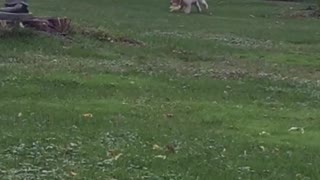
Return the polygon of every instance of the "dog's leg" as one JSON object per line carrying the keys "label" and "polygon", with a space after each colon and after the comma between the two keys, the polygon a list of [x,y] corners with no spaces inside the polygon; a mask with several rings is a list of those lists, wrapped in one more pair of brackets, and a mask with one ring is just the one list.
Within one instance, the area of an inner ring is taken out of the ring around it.
{"label": "dog's leg", "polygon": [[198,12],[201,13],[202,11],[201,7],[198,1],[196,1],[195,5],[196,5]]}
{"label": "dog's leg", "polygon": [[189,4],[186,4],[184,8],[184,12],[187,14],[190,14],[192,8],[192,4],[191,3],[187,3]]}

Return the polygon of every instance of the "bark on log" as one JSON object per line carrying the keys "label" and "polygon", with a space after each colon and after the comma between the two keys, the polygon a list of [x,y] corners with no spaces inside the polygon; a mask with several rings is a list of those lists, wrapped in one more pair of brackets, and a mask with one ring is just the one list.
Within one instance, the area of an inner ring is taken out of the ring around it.
{"label": "bark on log", "polygon": [[30,14],[18,14],[12,13],[0,12],[0,20],[6,22],[10,24],[17,24],[22,23],[24,27],[33,29],[34,30],[41,31],[49,33],[56,34],[64,35],[69,33],[70,28],[71,20],[67,18],[44,17],[35,17]]}
{"label": "bark on log", "polygon": [[0,20],[13,21],[24,21],[32,19],[34,17],[30,14],[22,13],[17,14],[19,13],[14,13],[0,12]]}

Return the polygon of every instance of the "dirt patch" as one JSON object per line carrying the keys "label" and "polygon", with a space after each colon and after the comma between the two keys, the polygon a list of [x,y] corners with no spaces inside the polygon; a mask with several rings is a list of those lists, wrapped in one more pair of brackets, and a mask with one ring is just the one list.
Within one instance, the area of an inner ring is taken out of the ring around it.
{"label": "dirt patch", "polygon": [[281,12],[279,16],[282,17],[289,18],[293,18],[297,19],[302,18],[320,18],[320,9],[318,7],[314,6],[307,6],[307,7],[302,9],[298,9],[291,7]]}
{"label": "dirt patch", "polygon": [[[309,5],[311,4],[304,0],[265,0],[265,2],[267,2],[283,6],[287,6],[288,7],[279,14],[279,17],[292,18],[298,19],[301,18],[320,18],[320,11],[319,6],[318,8],[316,4],[314,5]],[[305,4],[307,7],[301,9],[301,5]]]}
{"label": "dirt patch", "polygon": [[95,39],[101,41],[111,43],[118,43],[126,45],[135,46],[144,46],[145,44],[144,42],[133,39],[128,37],[122,36],[115,36],[104,30],[100,29],[85,27],[77,25],[73,25],[72,27],[68,23],[68,27],[70,26],[70,29],[68,28],[68,31],[64,31],[60,34],[58,30],[65,27],[55,26],[55,28],[59,28],[57,31],[52,29],[51,27],[46,25],[42,26],[41,25],[40,21],[35,21],[33,24],[29,22],[29,24],[23,28],[13,27],[7,25],[8,22],[0,21],[0,38],[8,37],[6,38],[20,36],[43,35],[58,38],[62,40],[68,41],[72,41],[75,35],[79,35]]}
{"label": "dirt patch", "polygon": [[300,10],[297,10],[285,13],[282,15],[283,17],[294,18],[320,18],[320,10],[314,9],[310,7],[308,7],[308,8]]}
{"label": "dirt patch", "polygon": [[145,44],[146,43],[137,40],[122,36],[119,37],[112,35],[108,32],[104,30],[100,29],[93,28],[81,27],[78,26],[78,27],[73,28],[72,33],[74,34],[78,34],[87,37],[95,39],[100,41],[112,43],[118,43],[133,46],[144,46]]}
{"label": "dirt patch", "polygon": [[299,2],[303,2],[305,0],[267,0],[265,1],[272,2],[288,2],[292,3],[297,2],[295,3]]}
{"label": "dirt patch", "polygon": [[264,0],[264,2],[276,5],[280,5],[285,6],[287,5],[296,6],[302,3],[302,1],[292,0]]}

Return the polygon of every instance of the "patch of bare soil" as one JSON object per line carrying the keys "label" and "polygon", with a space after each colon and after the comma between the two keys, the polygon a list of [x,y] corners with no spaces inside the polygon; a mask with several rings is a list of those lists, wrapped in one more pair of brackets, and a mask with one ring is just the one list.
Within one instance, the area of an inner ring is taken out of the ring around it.
{"label": "patch of bare soil", "polygon": [[[135,46],[144,46],[145,43],[128,37],[122,36],[115,36],[104,30],[94,28],[90,28],[82,26],[73,25],[72,27],[68,21],[64,24],[69,23],[65,27],[60,25],[53,25],[51,28],[51,25],[42,25],[40,20],[38,21],[30,22],[22,28],[20,27],[11,27],[8,23],[4,21],[0,21],[0,37],[2,38],[6,37],[21,36],[26,35],[24,36],[37,35],[44,35],[52,37],[56,37],[63,40],[72,41],[74,35],[80,35],[91,38],[101,41],[111,43],[119,43],[124,45]],[[51,24],[55,24],[55,21],[52,22],[50,21]],[[63,30],[67,27],[67,30]],[[63,32],[64,33],[60,33],[60,31]]]}
{"label": "patch of bare soil", "polygon": [[294,10],[285,12],[282,16],[284,17],[293,18],[320,18],[320,10],[310,7],[307,7],[309,8],[298,10]]}
{"label": "patch of bare soil", "polygon": [[267,2],[279,5],[288,6],[290,7],[279,14],[280,17],[291,18],[320,18],[320,9],[316,6],[309,6],[303,9],[298,9],[298,8],[304,0],[265,0],[265,2]]}
{"label": "patch of bare soil", "polygon": [[[283,80],[301,83],[313,83],[320,85],[320,69],[316,67],[303,67],[292,65],[283,65],[274,63],[266,62],[263,60],[255,60],[257,61],[243,59],[242,57],[237,58],[233,57],[216,57],[214,61],[183,61],[175,59],[157,59],[141,62],[137,60],[109,61],[103,61],[93,68],[95,72],[99,71],[117,73],[125,73],[134,72],[156,76],[163,74],[169,74],[173,77],[181,77],[198,78],[209,77],[214,79],[227,80],[257,79]],[[97,63],[96,61],[90,63]]]}
{"label": "patch of bare soil", "polygon": [[281,5],[289,5],[287,4],[292,5],[297,5],[302,1],[287,0],[265,0],[265,2],[276,4]]}
{"label": "patch of bare soil", "polygon": [[292,18],[320,18],[320,9],[315,6],[309,6],[303,9],[298,9],[290,7],[289,9],[283,11],[280,15],[281,17]]}
{"label": "patch of bare soil", "polygon": [[104,30],[92,28],[84,27],[75,27],[77,28],[73,28],[72,33],[82,35],[86,37],[93,38],[100,41],[112,43],[118,43],[126,45],[135,46],[144,46],[145,44],[144,42],[127,37],[122,36],[120,37],[115,36]]}

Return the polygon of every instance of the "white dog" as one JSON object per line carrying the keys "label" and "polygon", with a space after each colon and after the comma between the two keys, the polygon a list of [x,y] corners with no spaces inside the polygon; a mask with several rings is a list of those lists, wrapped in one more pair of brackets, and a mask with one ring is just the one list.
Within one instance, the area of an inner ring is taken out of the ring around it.
{"label": "white dog", "polygon": [[189,14],[191,11],[192,5],[195,5],[197,8],[198,12],[202,12],[201,5],[205,7],[207,10],[209,7],[206,1],[207,0],[170,0],[170,5],[171,3],[170,10],[171,12],[176,11],[178,11],[182,9],[185,13]]}

